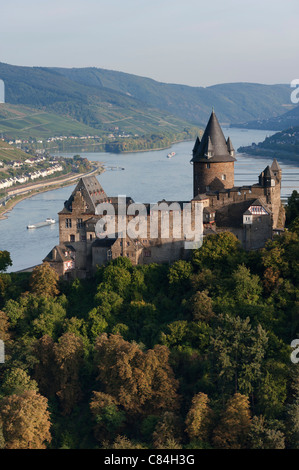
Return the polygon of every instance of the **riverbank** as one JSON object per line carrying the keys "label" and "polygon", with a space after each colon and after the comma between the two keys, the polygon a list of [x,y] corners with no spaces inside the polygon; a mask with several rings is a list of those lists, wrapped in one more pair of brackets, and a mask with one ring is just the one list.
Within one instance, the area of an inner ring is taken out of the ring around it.
{"label": "riverbank", "polygon": [[265,158],[273,159],[275,158],[281,162],[287,165],[294,165],[298,166],[299,161],[298,154],[293,154],[272,149],[265,149],[257,147],[258,148],[254,148],[250,147],[242,147],[237,150],[239,154],[249,155],[254,158],[260,158],[258,159]]}
{"label": "riverbank", "polygon": [[[121,154],[132,153],[138,153],[156,151],[167,150],[171,148],[172,146],[172,145],[184,142],[192,142],[195,140],[193,139],[181,139],[183,140],[179,140],[171,142],[170,145],[164,146],[165,147],[147,149],[135,150],[130,150],[118,152]],[[108,153],[110,152],[105,152]]]}
{"label": "riverbank", "polygon": [[20,202],[24,200],[32,197],[38,194],[54,190],[60,188],[70,186],[77,182],[80,178],[86,176],[90,176],[100,174],[105,171],[104,167],[102,162],[91,162],[93,166],[93,169],[87,172],[78,174],[72,174],[67,177],[63,176],[59,178],[51,179],[44,182],[38,182],[32,185],[20,186],[17,189],[18,193],[14,193],[12,198],[7,202],[5,206],[0,207],[0,220],[6,219],[8,216],[7,214],[12,211],[15,206]]}

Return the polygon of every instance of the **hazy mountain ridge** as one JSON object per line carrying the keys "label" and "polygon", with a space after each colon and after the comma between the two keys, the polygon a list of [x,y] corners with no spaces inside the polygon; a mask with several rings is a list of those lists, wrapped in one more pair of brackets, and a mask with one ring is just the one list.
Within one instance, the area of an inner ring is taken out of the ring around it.
{"label": "hazy mountain ridge", "polygon": [[276,117],[272,117],[268,119],[262,120],[256,120],[248,122],[241,124],[236,124],[234,127],[248,128],[266,130],[277,130],[281,131],[293,127],[299,126],[299,106],[297,106],[283,114]]}
{"label": "hazy mountain ridge", "polygon": [[281,114],[286,110],[283,105],[289,103],[290,93],[288,85],[265,85],[249,83],[236,83],[215,85],[206,88],[164,83],[130,74],[96,68],[73,68],[21,67],[0,63],[0,77],[4,80],[6,88],[6,101],[13,104],[26,104],[32,106],[44,106],[53,111],[61,113],[61,103],[68,104],[65,111],[80,120],[80,108],[84,124],[96,126],[97,122],[89,108],[90,103],[95,96],[101,103],[113,103],[125,108],[156,108],[175,115],[184,120],[197,124],[205,124],[213,105],[221,122],[243,122],[255,119],[263,119]]}
{"label": "hazy mountain ridge", "polygon": [[255,115],[254,119],[263,119],[270,116],[277,116],[287,110],[283,105],[290,102],[290,93],[288,85],[268,85],[248,83],[233,83],[215,85],[208,87],[193,87],[185,85],[163,83],[147,78],[120,72],[96,68],[54,68],[55,71],[74,81],[83,85],[101,86],[121,92],[148,104],[176,115],[193,123],[200,124],[205,124],[210,114],[213,105],[220,120],[227,123],[236,122],[244,122]]}

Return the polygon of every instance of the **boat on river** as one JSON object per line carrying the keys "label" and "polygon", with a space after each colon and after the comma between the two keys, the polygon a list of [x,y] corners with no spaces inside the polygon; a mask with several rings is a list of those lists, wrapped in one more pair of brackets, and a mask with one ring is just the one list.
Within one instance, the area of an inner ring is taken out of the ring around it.
{"label": "boat on river", "polygon": [[167,158],[171,158],[177,153],[174,152],[172,152],[168,154],[167,157]]}
{"label": "boat on river", "polygon": [[48,217],[45,221],[34,224],[29,224],[27,227],[27,229],[32,229],[39,228],[44,226],[51,225],[56,223],[55,219],[49,218]]}

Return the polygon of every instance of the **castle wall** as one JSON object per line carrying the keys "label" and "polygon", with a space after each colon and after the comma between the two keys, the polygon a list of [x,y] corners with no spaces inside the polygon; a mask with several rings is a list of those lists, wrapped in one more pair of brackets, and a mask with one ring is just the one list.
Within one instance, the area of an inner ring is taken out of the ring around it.
{"label": "castle wall", "polygon": [[279,219],[281,208],[280,190],[280,186],[278,183],[276,186],[269,188],[270,192],[269,196],[271,211],[272,209],[273,219],[273,228],[276,228],[280,226]]}
{"label": "castle wall", "polygon": [[171,263],[179,259],[187,259],[189,250],[184,250],[184,240],[172,240],[170,241],[166,241],[160,244],[150,246],[148,249],[143,251],[142,264],[159,263]]}
{"label": "castle wall", "polygon": [[268,239],[272,238],[272,220],[271,216],[253,216],[253,220],[252,224],[244,224],[243,231],[243,238],[242,242],[244,249],[249,250],[254,250],[262,248],[265,244]]}
{"label": "castle wall", "polygon": [[238,239],[241,243],[242,247],[246,250],[256,250],[264,247],[267,240],[272,238],[272,220],[271,216],[265,216],[267,215],[259,217],[254,215],[252,224],[244,224],[243,227],[216,227],[216,232],[219,233],[228,231],[234,234]]}
{"label": "castle wall", "polygon": [[101,265],[107,263],[108,259],[107,253],[111,249],[107,247],[93,247],[92,250],[92,266],[93,270],[95,269],[97,265]]}

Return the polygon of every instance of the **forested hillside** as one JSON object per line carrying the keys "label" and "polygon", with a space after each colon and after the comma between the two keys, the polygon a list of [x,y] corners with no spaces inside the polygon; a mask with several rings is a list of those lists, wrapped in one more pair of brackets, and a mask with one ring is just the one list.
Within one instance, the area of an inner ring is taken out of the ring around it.
{"label": "forested hillside", "polygon": [[162,118],[171,115],[184,122],[183,127],[187,122],[199,125],[205,124],[214,105],[221,122],[229,123],[234,122],[239,123],[255,119],[264,119],[282,114],[287,109],[283,106],[290,103],[290,91],[288,85],[266,85],[247,83],[222,84],[204,88],[162,83],[146,78],[124,73],[95,68],[72,69],[32,67],[23,67],[0,63],[0,77],[5,83],[6,102],[19,105],[26,105],[46,109],[47,111],[70,116],[87,125],[101,129],[106,121],[114,121],[126,118],[133,112],[133,119],[135,126],[138,122],[134,112],[140,115],[155,110],[159,110]]}
{"label": "forested hillside", "polygon": [[[83,85],[118,91],[147,104],[168,112],[195,124],[205,124],[210,115],[212,107],[214,107],[221,122],[228,123],[240,123],[253,119],[264,119],[282,114],[288,110],[284,105],[291,105],[290,98],[290,88],[286,85],[267,85],[251,83],[234,83],[222,84],[206,87],[193,87],[177,84],[161,83],[151,79],[130,74],[96,68],[85,68],[75,69],[55,68],[54,70],[67,78]],[[200,84],[200,77],[197,78]]]}
{"label": "forested hillside", "polygon": [[241,147],[238,150],[239,152],[254,155],[260,156],[264,156],[272,158],[276,155],[278,155],[280,160],[284,160],[291,161],[298,164],[299,158],[299,126],[293,127],[280,132],[276,133],[271,136],[266,138],[264,141],[257,144],[253,143],[251,146]]}
{"label": "forested hillside", "polygon": [[6,137],[36,137],[42,137],[68,135],[93,135],[106,136],[112,132],[136,134],[139,136],[157,133],[171,137],[192,127],[187,121],[139,101],[122,93],[112,90],[79,84],[67,78],[53,70],[36,67],[18,67],[0,63],[0,77],[5,83],[5,104],[0,104],[0,132]]}
{"label": "forested hillside", "polygon": [[[298,288],[299,282],[299,195],[294,192],[287,207],[288,231],[268,242],[264,249],[256,252],[244,252],[233,234],[227,233],[206,237],[201,248],[194,251],[190,261],[177,261],[171,265],[149,265],[133,267],[128,259],[118,258],[104,267],[99,267],[95,278],[70,282],[60,281],[48,265],[35,268],[32,274],[0,274],[0,338],[5,342],[6,361],[0,368],[0,448],[18,448],[195,449],[199,448],[228,449],[270,449],[299,448],[299,383],[298,366],[290,360],[291,343],[299,334]],[[10,261],[8,252],[0,252],[0,269],[5,270]]]}
{"label": "forested hillside", "polygon": [[242,124],[238,123],[235,124],[236,127],[258,129],[273,130],[282,131],[291,127],[299,127],[299,106],[295,106],[294,108],[278,116],[274,117],[270,116],[269,118],[260,120],[255,120],[243,123]]}

